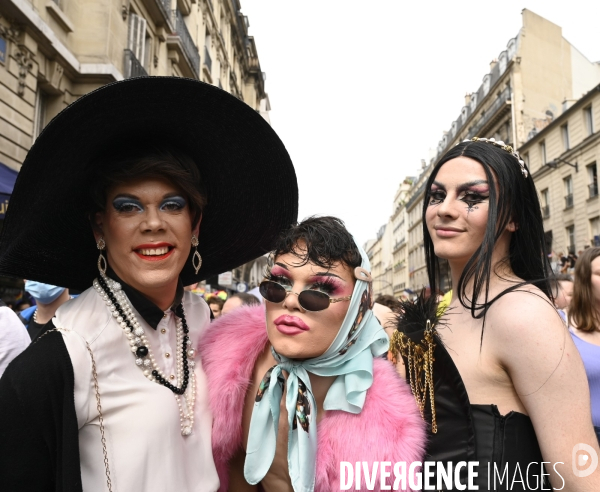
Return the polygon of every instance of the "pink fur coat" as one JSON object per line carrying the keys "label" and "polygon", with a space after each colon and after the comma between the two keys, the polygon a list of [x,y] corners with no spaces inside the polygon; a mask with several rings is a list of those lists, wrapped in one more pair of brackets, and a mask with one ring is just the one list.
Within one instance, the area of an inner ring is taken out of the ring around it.
{"label": "pink fur coat", "polygon": [[[374,383],[368,391],[363,409],[359,415],[340,411],[328,411],[319,423],[315,492],[330,492],[340,489],[340,462],[392,462],[407,462],[422,461],[426,441],[424,425],[409,387],[397,374],[393,366],[383,359],[374,359]],[[268,343],[263,306],[239,308],[213,322],[200,341],[199,349],[203,366],[208,379],[210,403],[213,416],[212,446],[214,458],[221,483],[219,491],[228,491],[228,462],[242,445],[242,413],[247,391],[255,362]],[[367,489],[362,472],[362,491]]]}

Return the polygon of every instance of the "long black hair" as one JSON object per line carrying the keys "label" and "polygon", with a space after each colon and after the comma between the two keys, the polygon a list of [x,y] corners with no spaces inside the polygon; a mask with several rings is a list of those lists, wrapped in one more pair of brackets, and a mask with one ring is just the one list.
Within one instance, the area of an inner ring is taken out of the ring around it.
{"label": "long black hair", "polygon": [[[467,263],[460,277],[457,288],[459,301],[465,308],[469,308],[474,318],[484,318],[491,304],[500,297],[526,284],[533,284],[540,288],[548,298],[552,298],[551,287],[548,280],[550,272],[547,255],[540,204],[533,180],[528,172],[526,178],[517,159],[509,152],[490,143],[473,141],[466,141],[449,150],[435,166],[427,182],[426,195],[423,206],[423,230],[425,255],[431,292],[435,292],[440,279],[439,260],[435,254],[432,240],[427,227],[425,214],[429,204],[431,186],[441,166],[452,159],[463,156],[470,158],[480,163],[484,169],[489,186],[489,214],[483,241]],[[489,296],[489,288],[492,271],[492,256],[495,244],[511,220],[515,223],[517,228],[511,238],[508,257],[501,260],[508,264],[516,276],[524,280],[506,289],[490,301]],[[473,293],[466,293],[467,285],[473,280]]]}

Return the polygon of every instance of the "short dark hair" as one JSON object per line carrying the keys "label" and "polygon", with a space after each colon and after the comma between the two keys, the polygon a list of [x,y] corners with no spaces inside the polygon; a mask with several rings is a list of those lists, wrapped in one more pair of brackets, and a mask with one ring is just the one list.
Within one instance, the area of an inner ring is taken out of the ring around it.
{"label": "short dark hair", "polygon": [[400,303],[394,296],[387,294],[389,295],[380,295],[375,299],[375,303],[383,305],[389,308],[394,312],[399,312],[401,307]]}
{"label": "short dark hair", "polygon": [[225,301],[216,295],[212,295],[208,297],[207,296],[206,301],[208,305],[213,304],[217,304],[222,310]]}
{"label": "short dark hair", "polygon": [[262,304],[258,298],[251,294],[245,293],[236,293],[229,297],[230,298],[237,298],[241,299],[242,303],[242,305],[247,306],[258,305]]}
{"label": "short dark hair", "polygon": [[[450,160],[463,156],[481,163],[489,185],[489,209],[486,229],[482,243],[468,261],[459,279],[456,293],[462,305],[470,310],[474,318],[485,318],[487,311],[494,301],[526,283],[535,284],[551,299],[553,298],[549,281],[550,270],[547,255],[541,208],[534,182],[529,172],[525,177],[520,164],[514,156],[505,150],[485,142],[468,141],[459,144],[449,150],[436,164],[426,184],[426,196],[423,202],[423,229],[425,254],[429,280],[432,291],[436,291],[440,281],[440,267],[428,229],[425,215],[429,204],[431,187],[441,167]],[[517,229],[512,235],[507,258],[502,259],[523,282],[509,287],[492,299],[488,299],[489,285],[492,272],[492,254],[497,240],[511,221],[516,224]],[[473,292],[466,293],[469,285],[473,285]],[[473,301],[470,305],[466,302],[467,298]]]}
{"label": "short dark hair", "polygon": [[94,213],[105,210],[107,193],[109,189],[115,185],[141,179],[160,179],[167,180],[182,192],[188,203],[192,219],[192,224],[198,224],[207,201],[207,195],[202,183],[198,167],[190,157],[183,151],[167,145],[151,145],[147,144],[117,145],[96,159],[94,167],[97,171],[91,184],[91,219]]}
{"label": "short dark hair", "polygon": [[[290,253],[299,259],[299,266],[311,262],[320,267],[328,269],[338,262],[344,263],[353,269],[362,265],[362,258],[359,250],[352,236],[347,230],[342,220],[331,216],[312,216],[292,226],[282,233],[276,241],[273,253],[274,257]],[[304,243],[305,248],[299,249],[299,242]]]}

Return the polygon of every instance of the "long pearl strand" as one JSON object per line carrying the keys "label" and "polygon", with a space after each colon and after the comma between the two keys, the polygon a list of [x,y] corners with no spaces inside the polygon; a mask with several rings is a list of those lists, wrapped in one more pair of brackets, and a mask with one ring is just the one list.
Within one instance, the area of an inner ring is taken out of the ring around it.
{"label": "long pearl strand", "polygon": [[189,436],[193,430],[195,397],[196,390],[194,370],[194,360],[189,360],[195,356],[195,350],[190,347],[192,343],[187,335],[188,331],[182,304],[180,305],[176,325],[176,345],[181,348],[176,355],[176,385],[181,384],[181,389],[169,383],[165,374],[157,364],[149,342],[130,305],[128,300],[119,283],[101,274],[102,280],[95,279],[93,285],[95,289],[106,304],[111,313],[123,331],[135,359],[135,364],[142,369],[144,376],[151,381],[171,389],[174,394],[179,409],[181,430],[182,436]]}

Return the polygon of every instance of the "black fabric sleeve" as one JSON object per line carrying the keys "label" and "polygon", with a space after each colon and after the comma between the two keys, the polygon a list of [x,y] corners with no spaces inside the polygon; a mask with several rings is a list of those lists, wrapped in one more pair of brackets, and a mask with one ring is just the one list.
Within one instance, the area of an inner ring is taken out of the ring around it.
{"label": "black fabric sleeve", "polygon": [[2,490],[6,492],[38,491],[43,492],[82,492],[79,453],[78,432],[74,401],[74,377],[72,365],[62,336],[58,331],[47,334],[31,345],[10,364],[0,380],[0,482]]}

